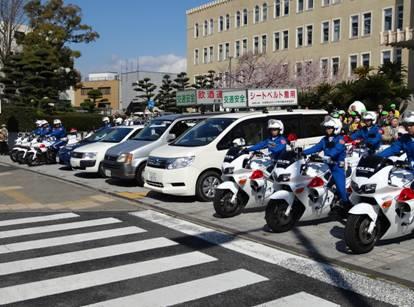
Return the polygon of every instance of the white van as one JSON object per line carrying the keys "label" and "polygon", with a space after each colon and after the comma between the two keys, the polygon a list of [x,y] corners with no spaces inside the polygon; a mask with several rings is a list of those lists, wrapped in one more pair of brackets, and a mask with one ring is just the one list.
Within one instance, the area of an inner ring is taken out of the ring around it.
{"label": "white van", "polygon": [[285,128],[285,135],[294,134],[298,137],[297,146],[308,146],[316,143],[320,140],[322,133],[320,124],[328,113],[323,110],[295,110],[291,111],[282,110],[266,113],[257,112],[243,113],[231,113],[214,116],[196,125],[173,142],[152,151],[148,159],[145,171],[145,187],[155,191],[171,195],[192,196],[196,195],[202,201],[212,201],[215,194],[215,187],[221,182],[221,166],[227,151],[232,145],[235,138],[244,138],[247,146],[253,145],[268,137],[267,125],[268,119],[278,119],[283,121]]}

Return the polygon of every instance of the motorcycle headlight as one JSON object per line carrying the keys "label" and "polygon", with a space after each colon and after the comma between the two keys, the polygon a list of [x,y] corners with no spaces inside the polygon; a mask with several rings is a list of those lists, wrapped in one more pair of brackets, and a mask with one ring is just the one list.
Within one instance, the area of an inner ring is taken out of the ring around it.
{"label": "motorcycle headlight", "polygon": [[290,181],[290,174],[282,174],[278,176],[277,179],[278,182],[286,182]]}
{"label": "motorcycle headlight", "polygon": [[352,180],[351,185],[352,190],[358,193],[359,191],[359,187],[357,183],[353,181]]}
{"label": "motorcycle headlight", "polygon": [[228,175],[233,174],[234,170],[234,167],[226,167],[225,169],[224,167],[223,174]]}
{"label": "motorcycle headlight", "polygon": [[366,184],[361,186],[361,190],[366,194],[370,194],[375,193],[377,184]]}
{"label": "motorcycle headlight", "polygon": [[96,152],[86,152],[88,153],[84,153],[83,156],[84,159],[95,159],[97,154]]}
{"label": "motorcycle headlight", "polygon": [[167,163],[166,168],[172,170],[170,169],[175,169],[184,168],[190,166],[193,162],[195,157],[193,156],[189,157],[182,157],[169,159]]}
{"label": "motorcycle headlight", "polygon": [[117,162],[123,163],[127,163],[129,164],[131,163],[133,159],[133,155],[130,153],[123,153],[125,154],[121,154],[117,159]]}

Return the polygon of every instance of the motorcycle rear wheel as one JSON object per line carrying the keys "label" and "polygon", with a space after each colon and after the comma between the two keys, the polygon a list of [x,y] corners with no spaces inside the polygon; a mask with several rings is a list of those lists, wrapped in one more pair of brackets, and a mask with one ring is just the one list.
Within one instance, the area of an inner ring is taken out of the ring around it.
{"label": "motorcycle rear wheel", "polygon": [[17,162],[17,155],[18,151],[16,150],[12,150],[10,153],[10,157],[13,162]]}
{"label": "motorcycle rear wheel", "polygon": [[368,228],[372,220],[366,215],[349,215],[345,228],[345,242],[348,247],[356,254],[362,254],[370,252],[374,247],[377,241],[379,240],[381,231],[381,224],[378,220],[375,227],[371,234],[368,233]]}
{"label": "motorcycle rear wheel", "polygon": [[267,224],[273,232],[278,233],[289,231],[293,228],[300,217],[300,211],[299,206],[294,204],[289,215],[286,215],[285,213],[288,207],[288,202],[281,200],[273,200],[269,202],[266,208],[265,220]]}
{"label": "motorcycle rear wheel", "polygon": [[217,214],[218,215],[223,218],[228,218],[240,215],[245,205],[242,200],[238,195],[237,195],[235,204],[231,203],[231,198],[232,200],[234,193],[229,190],[217,190],[213,202],[214,208]]}

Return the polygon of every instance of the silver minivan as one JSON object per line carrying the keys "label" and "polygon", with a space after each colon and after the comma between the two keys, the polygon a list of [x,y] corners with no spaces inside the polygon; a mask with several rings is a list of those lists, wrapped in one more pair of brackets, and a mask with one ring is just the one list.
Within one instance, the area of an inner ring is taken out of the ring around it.
{"label": "silver minivan", "polygon": [[103,164],[103,169],[106,176],[117,179],[128,180],[134,180],[140,186],[144,186],[144,181],[143,174],[148,156],[151,151],[174,140],[182,134],[188,129],[192,127],[199,122],[215,114],[172,114],[155,118],[141,131],[134,137],[127,141],[111,148],[106,152]]}

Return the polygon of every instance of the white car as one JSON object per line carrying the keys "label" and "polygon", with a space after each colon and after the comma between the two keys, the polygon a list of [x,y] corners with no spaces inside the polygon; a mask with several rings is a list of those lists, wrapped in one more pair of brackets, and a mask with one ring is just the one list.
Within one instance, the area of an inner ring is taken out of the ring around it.
{"label": "white car", "polygon": [[192,196],[196,195],[201,201],[210,201],[214,199],[216,186],[221,182],[221,166],[228,150],[232,145],[234,140],[238,138],[244,138],[247,146],[253,145],[268,137],[267,123],[269,119],[278,119],[283,121],[285,128],[285,134],[290,141],[297,137],[296,146],[308,146],[317,143],[323,133],[320,124],[328,113],[324,110],[295,110],[291,111],[281,110],[267,113],[258,112],[234,113],[213,116],[198,124],[186,132],[175,141],[152,151],[147,161],[145,172],[145,187],[155,191],[171,195]]}
{"label": "white car", "polygon": [[103,176],[105,176],[102,166],[102,161],[104,160],[105,154],[108,149],[133,137],[145,127],[142,125],[135,126],[120,126],[112,128],[103,139],[98,142],[82,146],[76,149],[71,153],[70,162],[71,167],[76,170],[81,170],[87,173],[99,173]]}

